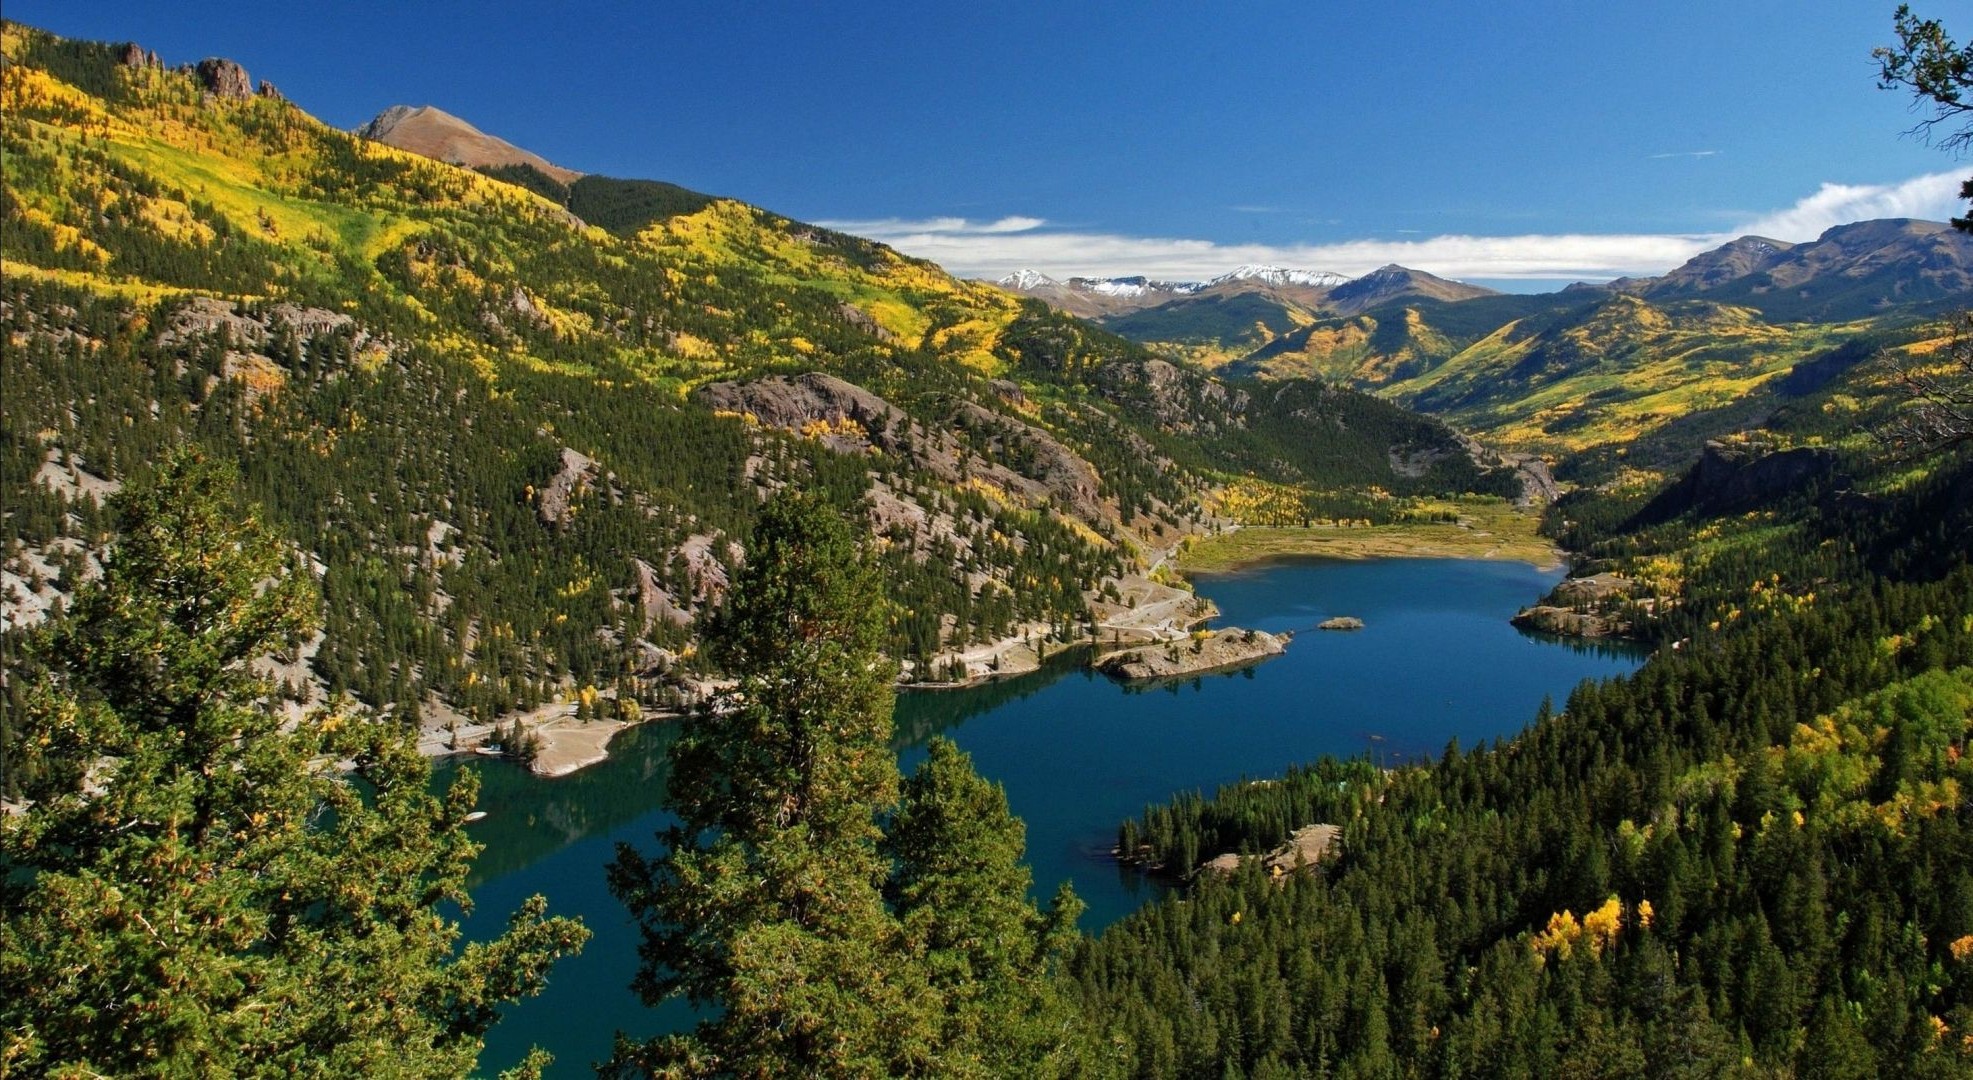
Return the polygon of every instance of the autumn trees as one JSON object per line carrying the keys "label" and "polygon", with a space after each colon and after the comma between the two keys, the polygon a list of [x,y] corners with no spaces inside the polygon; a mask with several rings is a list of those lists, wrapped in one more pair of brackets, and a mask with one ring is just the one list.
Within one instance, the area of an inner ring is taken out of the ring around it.
{"label": "autumn trees", "polygon": [[643,965],[635,987],[652,1004],[675,995],[716,1011],[689,1033],[621,1041],[605,1073],[629,1076],[915,1076],[1060,1075],[1079,1061],[1081,1027],[1053,994],[1051,967],[1079,906],[1066,891],[1044,915],[1027,898],[1021,831],[997,786],[979,779],[959,751],[942,742],[902,791],[890,742],[893,665],[879,653],[887,617],[874,574],[840,515],[813,500],[785,495],[764,510],[734,589],[709,636],[716,662],[738,680],[731,690],[685,720],[674,750],[668,802],[679,818],[656,856],[620,846],[610,883],[641,925]]}
{"label": "autumn trees", "polygon": [[295,646],[312,631],[317,612],[313,584],[282,544],[234,499],[232,471],[181,450],[115,500],[122,533],[98,582],[80,588],[71,617],[44,631],[9,676],[26,684],[10,765],[25,802],[0,825],[0,1074],[461,1076],[470,1071],[499,1004],[539,991],[552,959],[579,948],[588,933],[571,920],[546,917],[539,897],[524,904],[501,939],[460,948],[448,908],[466,903],[465,872],[476,849],[460,828],[476,794],[469,775],[442,796],[429,792],[429,768],[400,726],[330,710],[288,724],[253,662]]}

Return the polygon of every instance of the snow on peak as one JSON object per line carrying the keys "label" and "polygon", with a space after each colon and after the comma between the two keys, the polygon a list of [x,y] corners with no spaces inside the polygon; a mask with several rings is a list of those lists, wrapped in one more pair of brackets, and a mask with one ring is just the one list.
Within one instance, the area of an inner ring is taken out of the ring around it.
{"label": "snow on peak", "polygon": [[1059,284],[1056,280],[1040,272],[1028,269],[1022,269],[997,280],[997,284],[1002,287],[1014,290],[1029,290]]}
{"label": "snow on peak", "polygon": [[1135,298],[1150,294],[1186,295],[1198,291],[1200,287],[1197,283],[1171,282],[1152,279],[1142,276],[1107,278],[1087,278],[1079,277],[1070,279],[1069,285],[1077,290],[1117,298]]}
{"label": "snow on peak", "polygon": [[1313,271],[1258,264],[1247,264],[1212,279],[1205,284],[1209,287],[1234,282],[1252,280],[1275,286],[1295,285],[1325,288],[1340,284],[1349,279],[1341,275],[1325,271]]}

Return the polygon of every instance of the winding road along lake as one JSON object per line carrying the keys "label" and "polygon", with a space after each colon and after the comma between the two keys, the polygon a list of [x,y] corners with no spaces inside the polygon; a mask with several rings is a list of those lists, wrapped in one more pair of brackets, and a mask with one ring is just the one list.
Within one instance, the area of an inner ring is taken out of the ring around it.
{"label": "winding road along lake", "polygon": [[[979,772],[1004,784],[1014,811],[1026,821],[1037,895],[1044,898],[1066,878],[1089,905],[1081,926],[1097,932],[1156,894],[1159,887],[1118,868],[1108,857],[1119,821],[1179,791],[1272,774],[1320,755],[1371,755],[1394,762],[1438,754],[1453,737],[1465,746],[1513,734],[1528,723],[1545,695],[1560,704],[1578,681],[1624,675],[1643,662],[1640,652],[1529,636],[1510,626],[1508,616],[1545,593],[1562,575],[1511,562],[1392,559],[1371,561],[1291,560],[1196,579],[1200,592],[1219,603],[1223,625],[1297,633],[1286,655],[1252,668],[1149,689],[1130,689],[1066,662],[1026,677],[963,691],[906,693],[895,711],[903,767],[915,768],[927,738],[944,733],[972,754]],[[651,725],[619,736],[609,761],[562,780],[538,780],[508,764],[466,757],[441,764],[442,779],[461,767],[480,771],[485,820],[471,827],[486,849],[477,864],[468,936],[491,937],[523,898],[542,892],[554,913],[581,915],[595,935],[582,955],[557,964],[548,992],[513,1009],[490,1036],[482,1072],[491,1076],[539,1044],[557,1055],[553,1076],[590,1076],[589,1063],[608,1056],[616,1030],[644,1035],[690,1023],[682,1005],[645,1009],[628,988],[637,964],[635,929],[605,887],[603,868],[620,840],[649,848],[667,818],[660,811],[669,728]],[[1316,632],[1315,623],[1338,614],[1362,618],[1366,628],[1352,632]]]}

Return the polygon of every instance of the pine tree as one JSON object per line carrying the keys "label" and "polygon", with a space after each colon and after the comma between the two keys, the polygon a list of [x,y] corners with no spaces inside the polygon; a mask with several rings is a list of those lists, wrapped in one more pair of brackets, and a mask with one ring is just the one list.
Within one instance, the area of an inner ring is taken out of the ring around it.
{"label": "pine tree", "polygon": [[650,1004],[677,995],[720,1011],[689,1034],[621,1041],[606,1074],[675,1076],[1048,1076],[1073,1072],[1083,1060],[1083,1025],[1055,989],[1055,961],[1071,941],[1079,904],[1065,888],[1045,916],[1028,898],[1021,823],[1009,813],[1003,791],[978,777],[963,754],[941,739],[902,793],[891,744],[894,665],[880,656],[887,616],[875,575],[841,515],[806,497],[783,496],[765,508],[726,606],[709,634],[714,661],[737,680],[733,688],[686,719],[673,751],[668,801],[681,822],[662,836],[666,850],[654,857],[620,846],[610,883],[641,925],[643,965],[634,986]]}
{"label": "pine tree", "polygon": [[468,778],[440,798],[429,793],[429,768],[400,727],[329,712],[287,726],[253,660],[296,644],[312,629],[316,603],[309,578],[288,568],[285,547],[233,499],[233,473],[191,452],[176,452],[116,500],[122,531],[100,583],[81,589],[72,618],[45,631],[30,649],[29,692],[21,714],[18,768],[26,808],[0,823],[0,1072],[141,1075],[466,1075],[501,1003],[539,991],[551,960],[579,948],[588,933],[571,920],[545,918],[540,897],[523,905],[503,938],[455,952],[457,926],[439,909],[468,902],[463,883],[475,848],[460,828],[477,792]]}
{"label": "pine tree", "polygon": [[665,852],[650,858],[623,844],[609,871],[612,888],[641,924],[643,965],[634,987],[651,1004],[676,994],[722,1011],[691,1034],[621,1042],[609,1070],[621,1075],[925,1075],[931,1065],[932,1005],[921,970],[900,960],[901,934],[883,902],[877,814],[895,801],[897,773],[890,745],[893,665],[880,658],[884,611],[874,575],[840,516],[807,498],[788,496],[766,507],[727,605],[710,634],[713,657],[738,683],[686,720],[673,751],[668,801],[681,823],[664,834]]}
{"label": "pine tree", "polygon": [[981,1075],[1041,1077],[1067,1074],[1079,1061],[1080,1026],[1055,987],[1055,962],[1073,940],[1075,919],[1083,907],[1065,882],[1045,914],[1026,897],[1032,875],[1022,862],[1025,826],[1009,812],[1003,788],[977,775],[968,757],[946,738],[933,738],[926,761],[904,784],[902,801],[884,843],[896,866],[889,890],[909,944],[945,1005],[939,1037],[942,1074],[973,1072]]}

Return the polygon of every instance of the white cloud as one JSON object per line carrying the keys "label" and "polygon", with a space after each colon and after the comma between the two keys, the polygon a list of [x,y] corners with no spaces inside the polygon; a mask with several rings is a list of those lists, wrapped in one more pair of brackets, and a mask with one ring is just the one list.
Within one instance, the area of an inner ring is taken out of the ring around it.
{"label": "white cloud", "polygon": [[1750,233],[1791,241],[1811,240],[1833,225],[1879,217],[1947,218],[1958,210],[1959,173],[1937,173],[1890,185],[1825,185],[1789,208],[1759,216],[1728,232],[1602,234],[1444,235],[1412,239],[1370,239],[1324,244],[1227,243],[1180,237],[1139,237],[1050,226],[1045,219],[1022,215],[981,222],[959,217],[821,222],[828,227],[882,241],[908,254],[932,260],[958,275],[996,278],[1023,268],[1057,277],[1142,275],[1169,280],[1203,280],[1245,263],[1271,264],[1357,276],[1392,262],[1457,279],[1510,280],[1603,280],[1619,276],[1658,274],[1732,238]]}
{"label": "white cloud", "polygon": [[989,222],[976,222],[960,217],[942,217],[918,220],[881,219],[877,220],[820,222],[825,228],[875,239],[885,239],[880,233],[973,236],[990,236],[1028,232],[1046,225],[1045,219],[1015,215],[1011,215]]}
{"label": "white cloud", "polygon": [[1712,149],[1705,150],[1665,152],[1649,154],[1647,158],[1653,160],[1659,160],[1677,158],[1704,158],[1718,155],[1720,151]]}
{"label": "white cloud", "polygon": [[1737,229],[1737,234],[1751,234],[1791,241],[1811,240],[1833,226],[1863,220],[1906,217],[1945,221],[1960,211],[1958,192],[1965,175],[1956,171],[1923,175],[1897,184],[1865,185],[1822,184],[1818,191],[1784,210],[1759,217]]}
{"label": "white cloud", "polygon": [[1143,275],[1170,280],[1202,280],[1247,263],[1283,265],[1357,276],[1393,261],[1449,277],[1503,279],[1601,278],[1666,269],[1709,247],[1710,236],[1614,235],[1441,236],[1417,239],[1352,241],[1332,244],[1279,245],[1251,243],[1224,244],[1202,239],[1141,237],[1045,227],[1045,222],[1019,230],[964,219],[825,221],[823,226],[882,241],[906,253],[931,260],[962,276],[998,277],[1019,269],[1036,270],[1054,277]]}

